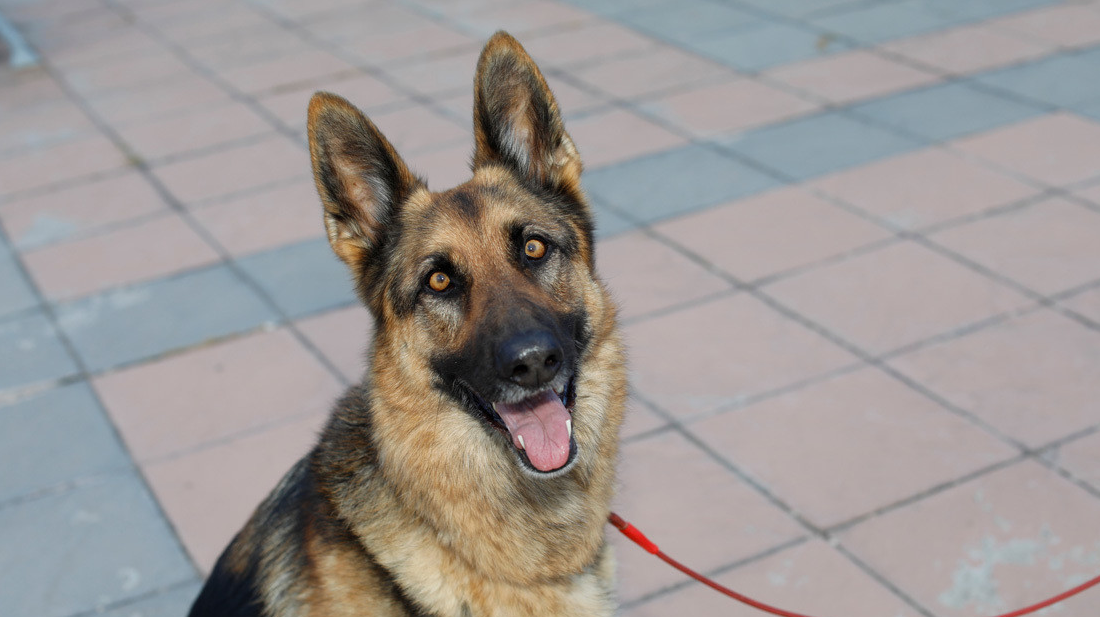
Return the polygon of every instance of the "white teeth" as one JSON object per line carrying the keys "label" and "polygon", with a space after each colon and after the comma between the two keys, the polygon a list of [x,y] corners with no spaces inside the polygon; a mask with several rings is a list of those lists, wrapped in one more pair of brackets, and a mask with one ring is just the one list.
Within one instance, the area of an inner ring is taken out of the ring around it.
{"label": "white teeth", "polygon": [[525,445],[524,440],[522,435],[518,435],[518,439],[520,443],[520,448],[521,450],[525,450]]}
{"label": "white teeth", "polygon": [[567,431],[569,436],[571,437],[572,435],[572,423],[571,419],[567,419]]}

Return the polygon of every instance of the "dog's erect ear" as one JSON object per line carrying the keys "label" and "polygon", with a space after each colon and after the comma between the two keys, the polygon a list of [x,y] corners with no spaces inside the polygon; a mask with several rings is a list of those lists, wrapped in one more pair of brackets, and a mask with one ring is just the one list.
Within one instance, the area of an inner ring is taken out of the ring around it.
{"label": "dog's erect ear", "polygon": [[476,142],[474,167],[490,164],[505,164],[527,180],[556,192],[563,192],[575,198],[580,198],[581,161],[575,145],[566,131],[556,102],[541,72],[517,40],[501,30],[489,40],[480,57],[475,78],[474,105],[474,130]]}
{"label": "dog's erect ear", "polygon": [[324,221],[329,240],[335,253],[358,275],[370,253],[382,243],[384,232],[396,209],[415,190],[424,183],[412,174],[392,146],[371,121],[344,98],[320,91],[310,100],[308,115],[308,135],[314,178],[324,209]]}

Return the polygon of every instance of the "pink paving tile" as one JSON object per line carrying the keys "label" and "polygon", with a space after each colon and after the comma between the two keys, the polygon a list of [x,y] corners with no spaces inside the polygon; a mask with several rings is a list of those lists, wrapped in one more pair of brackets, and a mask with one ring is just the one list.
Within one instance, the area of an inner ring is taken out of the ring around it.
{"label": "pink paving tile", "polygon": [[625,418],[620,433],[621,439],[626,440],[637,437],[643,434],[663,427],[668,424],[666,420],[640,401],[630,396],[627,402]]}
{"label": "pink paving tile", "polygon": [[326,414],[310,414],[304,418],[251,434],[180,457],[144,466],[143,470],[157,498],[185,547],[203,573],[209,572],[217,558],[253,512],[291,466],[309,451],[323,425]]}
{"label": "pink paving tile", "polygon": [[1094,322],[1100,324],[1100,288],[1095,288],[1073,296],[1061,302],[1066,307],[1090,319]]}
{"label": "pink paving tile", "polygon": [[196,76],[133,91],[116,92],[105,96],[88,99],[87,104],[107,123],[117,126],[123,126],[130,123],[155,119],[188,112],[192,112],[227,104],[231,101],[229,95],[204,78]]}
{"label": "pink paving tile", "polygon": [[403,86],[421,94],[430,95],[460,91],[466,92],[471,90],[480,49],[465,52],[446,56],[439,58],[431,58],[393,67],[385,66],[381,68]]}
{"label": "pink paving tile", "polygon": [[385,36],[400,32],[408,32],[431,25],[433,21],[413,8],[390,2],[361,3],[347,10],[330,11],[316,14],[301,21],[304,27],[316,36],[327,41],[345,42],[360,39]]}
{"label": "pink paving tile", "polygon": [[611,60],[571,71],[572,76],[597,90],[622,99],[628,99],[683,87],[689,85],[727,80],[736,75],[734,71],[718,64],[672,47],[658,47],[653,50]]}
{"label": "pink paving tile", "polygon": [[427,23],[414,29],[368,37],[354,38],[342,43],[341,47],[362,61],[369,64],[385,64],[406,61],[410,59],[456,51],[480,50],[481,41],[446,27],[433,23]]}
{"label": "pink paving tile", "polygon": [[223,72],[231,68],[240,67],[294,54],[300,54],[313,48],[309,43],[296,36],[288,36],[287,30],[269,21],[267,26],[251,28],[240,34],[190,42],[186,46],[189,54],[202,64],[216,72]]}
{"label": "pink paving tile", "polygon": [[486,37],[499,30],[506,30],[514,35],[587,21],[592,18],[590,13],[566,4],[549,0],[530,0],[522,3],[487,8],[455,17],[456,21]]}
{"label": "pink paving tile", "polygon": [[107,36],[101,36],[84,41],[51,49],[44,53],[52,65],[65,70],[78,67],[85,67],[103,63],[117,62],[124,57],[136,55],[153,55],[166,52],[164,46],[153,37],[137,29],[124,29]]}
{"label": "pink paving tile", "polygon": [[[555,75],[547,75],[546,79],[558,103],[561,113],[567,118],[588,112],[594,108],[606,105],[608,101],[605,97],[567,82]],[[467,110],[472,110],[472,104],[467,106]]]}
{"label": "pink paving tile", "polygon": [[107,93],[138,88],[193,77],[194,73],[186,64],[168,51],[159,51],[155,53],[141,54],[128,54],[118,59],[99,63],[85,67],[75,67],[62,71],[65,81],[75,90],[85,96],[100,96]]}
{"label": "pink paving tile", "polygon": [[830,528],[1017,455],[1017,451],[878,370],[865,368],[693,424],[691,431],[819,528]]}
{"label": "pink paving tile", "polygon": [[163,22],[156,27],[161,35],[170,40],[181,44],[197,40],[205,40],[217,37],[247,36],[247,31],[258,26],[270,26],[271,20],[247,5],[222,5],[212,11],[200,12],[195,15]]}
{"label": "pink paving tile", "polygon": [[989,161],[1013,171],[1050,185],[1062,186],[1100,176],[1100,124],[1069,113],[1057,113],[952,142],[949,146],[960,151]]}
{"label": "pink paving tile", "polygon": [[810,112],[819,106],[806,100],[754,80],[746,79],[737,79],[716,84],[701,86],[647,102],[643,107],[647,111],[698,137],[707,138],[777,122]]}
{"label": "pink paving tile", "polygon": [[588,170],[687,144],[687,140],[627,110],[615,109],[599,112],[569,122],[568,129]]}
{"label": "pink paving tile", "polygon": [[[46,22],[61,21],[78,16],[87,16],[89,12],[89,6],[83,4],[70,2],[65,0],[48,0],[38,2],[12,3],[5,7],[5,14],[15,21],[23,21]],[[105,12],[104,10],[90,12],[95,13]]]}
{"label": "pink paving tile", "polygon": [[842,254],[858,247],[891,237],[888,232],[797,187],[789,187],[769,192],[676,219],[656,226],[654,230],[688,248],[719,268],[743,281],[754,281]]}
{"label": "pink paving tile", "polygon": [[1075,192],[1078,196],[1090,202],[1096,209],[1100,210],[1100,183],[1078,189]]}
{"label": "pink paving tile", "polygon": [[37,105],[14,113],[4,113],[0,120],[0,153],[9,155],[44,147],[76,138],[94,135],[98,130],[77,105],[66,102],[60,102]]}
{"label": "pink paving tile", "polygon": [[523,43],[525,48],[541,67],[559,67],[577,64],[590,64],[601,59],[613,56],[625,56],[656,46],[655,41],[630,29],[615,23],[599,20],[595,20],[576,27],[552,32],[547,34],[524,37]]}
{"label": "pink paving tile", "polygon": [[[132,20],[126,18],[120,12],[101,4],[99,8],[87,7],[88,3],[76,3],[85,6],[85,10],[59,19],[52,19],[25,24],[23,32],[29,43],[41,53],[47,54],[63,49],[71,49],[94,43],[133,30]],[[12,3],[8,3],[4,10],[7,12]]]}
{"label": "pink paving tile", "polygon": [[40,70],[27,70],[14,74],[6,75],[4,88],[0,89],[0,111],[6,115],[21,110],[31,110],[45,104],[64,103],[70,102],[67,96],[55,80],[44,71]]}
{"label": "pink paving tile", "polygon": [[455,145],[424,151],[416,152],[404,157],[411,169],[427,181],[430,188],[437,191],[447,190],[468,180],[472,177],[470,165],[472,159],[473,149],[472,143],[461,142]]}
{"label": "pink paving tile", "polygon": [[783,280],[767,287],[767,292],[780,302],[869,353],[878,354],[957,329],[1018,308],[1029,303],[1025,297],[932,251],[908,242],[894,245]]}
{"label": "pink paving tile", "polygon": [[413,0],[416,5],[423,7],[434,14],[450,16],[464,15],[491,7],[515,4],[515,0]]}
{"label": "pink paving tile", "polygon": [[372,114],[371,119],[402,156],[421,151],[436,149],[445,145],[452,145],[457,141],[467,142],[472,153],[472,142],[471,129],[464,128],[451,119],[425,106],[418,105],[388,112]]}
{"label": "pink paving tile", "polygon": [[1100,279],[1100,213],[1060,198],[1052,198],[1030,206],[943,231],[932,236],[933,241],[959,253],[968,258],[1029,288],[1048,295]]}
{"label": "pink paving tile", "polygon": [[855,358],[797,323],[783,317],[747,294],[737,294],[627,326],[625,333],[631,360],[632,384],[647,399],[682,418],[695,416],[742,403],[749,397],[796,383],[853,364]]}
{"label": "pink paving tile", "polygon": [[141,463],[159,461],[211,444],[263,429],[290,419],[326,412],[342,390],[341,384],[285,329],[269,332],[261,332],[199,348],[96,378],[93,384],[134,457]]}
{"label": "pink paving tile", "polygon": [[[842,543],[865,563],[940,617],[971,617],[1001,613],[1042,600],[1100,573],[1100,551],[1095,524],[1100,518],[1100,501],[1055,474],[1028,460],[861,524],[843,535]],[[1063,604],[1054,614],[1088,616],[1094,612],[1096,599],[1086,594]]]}
{"label": "pink paving tile", "polygon": [[367,351],[370,343],[374,325],[372,316],[364,307],[354,306],[325,313],[296,322],[298,328],[342,374],[351,383],[358,383],[362,378],[367,365]]}
{"label": "pink paving tile", "polygon": [[89,177],[125,167],[129,164],[122,152],[108,139],[97,134],[14,156],[0,158],[0,197],[7,197],[20,192]]}
{"label": "pink paving tile", "polygon": [[259,104],[269,110],[289,127],[299,132],[305,133],[308,104],[313,94],[318,91],[328,91],[342,96],[361,109],[369,113],[374,109],[392,106],[406,97],[371,75],[359,74],[347,78],[312,84],[304,88],[270,95],[259,99]]}
{"label": "pink paving tile", "polygon": [[833,174],[809,183],[807,187],[838,198],[875,216],[891,227],[901,229],[918,229],[1022,200],[1038,193],[1039,189],[939,148],[928,148]]}
{"label": "pink paving tile", "polygon": [[273,127],[239,102],[185,115],[133,125],[118,129],[121,136],[137,154],[146,159],[158,159],[195,150],[207,149],[218,145],[271,132]]}
{"label": "pink paving tile", "polygon": [[766,72],[765,76],[817,96],[831,103],[840,104],[915,88],[933,83],[941,79],[937,75],[895,62],[867,50],[857,50],[783,66]]}
{"label": "pink paving tile", "polygon": [[289,19],[297,21],[312,15],[354,7],[362,4],[362,0],[273,0],[265,3],[268,8],[279,15]]}
{"label": "pink paving tile", "polygon": [[127,171],[122,174],[18,200],[0,205],[0,220],[16,248],[26,249],[86,234],[145,215],[165,210],[167,206],[153,187],[137,171]]}
{"label": "pink paving tile", "polygon": [[1095,362],[1100,350],[1100,333],[1053,312],[1043,310],[890,360],[891,365],[957,407],[973,414],[998,430],[1030,447],[1038,447],[1100,422],[1100,411],[1095,402],[1100,399],[1100,363]]}
{"label": "pink paving tile", "polygon": [[110,288],[150,280],[219,261],[218,255],[176,214],[167,214],[148,221],[129,225],[97,235],[28,251],[23,256],[25,265],[44,295],[53,300],[71,299]]}
{"label": "pink paving tile", "polygon": [[225,5],[224,0],[190,0],[186,2],[146,2],[142,0],[128,0],[131,10],[141,21],[159,26],[177,21],[184,21],[201,16],[207,16]]}
{"label": "pink paving tile", "polygon": [[224,202],[198,207],[193,210],[193,216],[234,258],[252,253],[325,235],[319,199],[314,185],[311,181],[304,179],[299,182],[253,193]]}
{"label": "pink paving tile", "polygon": [[308,177],[310,168],[308,153],[301,147],[282,136],[274,136],[258,142],[230,148],[196,158],[167,164],[155,168],[154,173],[181,202],[190,205],[274,184],[283,183],[296,178]]}
{"label": "pink paving tile", "polygon": [[1051,46],[1001,32],[984,22],[885,43],[882,48],[888,51],[953,74],[968,74],[1014,64],[1039,57],[1052,51]]}
{"label": "pink paving tile", "polygon": [[[802,536],[801,528],[772,504],[677,433],[664,432],[649,438],[624,445],[621,451],[620,474],[622,487],[612,509],[634,524],[667,551],[697,569],[705,571],[735,562]],[[683,580],[683,576],[611,530],[619,564],[619,600],[626,602]],[[722,530],[718,533],[697,533],[702,529]]]}
{"label": "pink paving tile", "polygon": [[1061,467],[1068,470],[1076,477],[1088,483],[1096,489],[1100,491],[1100,431],[1071,442],[1059,448],[1053,456],[1053,460]]}
{"label": "pink paving tile", "polygon": [[640,232],[631,232],[599,243],[596,254],[598,271],[620,308],[620,319],[628,320],[652,312],[704,298],[731,288],[728,283],[664,244]]}
{"label": "pink paving tile", "polygon": [[252,94],[262,93],[284,88],[299,88],[308,83],[321,81],[338,74],[352,74],[358,71],[355,67],[327,52],[321,51],[311,51],[270,60],[236,68],[231,68],[221,73],[221,77],[236,88],[244,92]]}
{"label": "pink paving tile", "polygon": [[1089,46],[1100,42],[1100,14],[1094,7],[1067,3],[1012,15],[989,22],[990,27],[1018,34],[1045,43],[1065,47],[1080,47]]}
{"label": "pink paving tile", "polygon": [[[811,540],[716,577],[717,582],[755,599],[789,611],[838,616],[878,615],[894,617],[915,617],[919,614],[839,553],[820,540]],[[720,615],[730,617],[759,617],[762,612],[734,601],[708,588],[694,584],[684,589],[632,608],[623,613],[623,617],[667,617],[671,615]]]}

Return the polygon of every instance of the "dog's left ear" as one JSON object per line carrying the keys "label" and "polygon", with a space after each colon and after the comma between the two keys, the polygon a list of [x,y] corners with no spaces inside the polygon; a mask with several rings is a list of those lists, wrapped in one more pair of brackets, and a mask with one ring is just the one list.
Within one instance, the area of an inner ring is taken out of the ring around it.
{"label": "dog's left ear", "polygon": [[578,201],[583,199],[580,186],[582,164],[575,145],[565,129],[556,101],[538,67],[516,39],[501,30],[489,40],[480,56],[475,78],[474,119],[475,148],[474,168],[489,164],[500,164],[511,168],[524,179],[555,192],[561,192]]}

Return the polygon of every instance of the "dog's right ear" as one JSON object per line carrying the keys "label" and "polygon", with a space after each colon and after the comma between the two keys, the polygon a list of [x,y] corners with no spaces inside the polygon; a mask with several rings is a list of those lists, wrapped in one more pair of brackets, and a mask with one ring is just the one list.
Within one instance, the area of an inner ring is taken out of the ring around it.
{"label": "dog's right ear", "polygon": [[324,210],[324,223],[332,249],[356,274],[361,274],[371,255],[383,242],[385,229],[397,209],[423,182],[410,171],[393,147],[372,122],[347,100],[327,92],[317,92],[310,100],[308,115],[308,137],[314,177]]}

